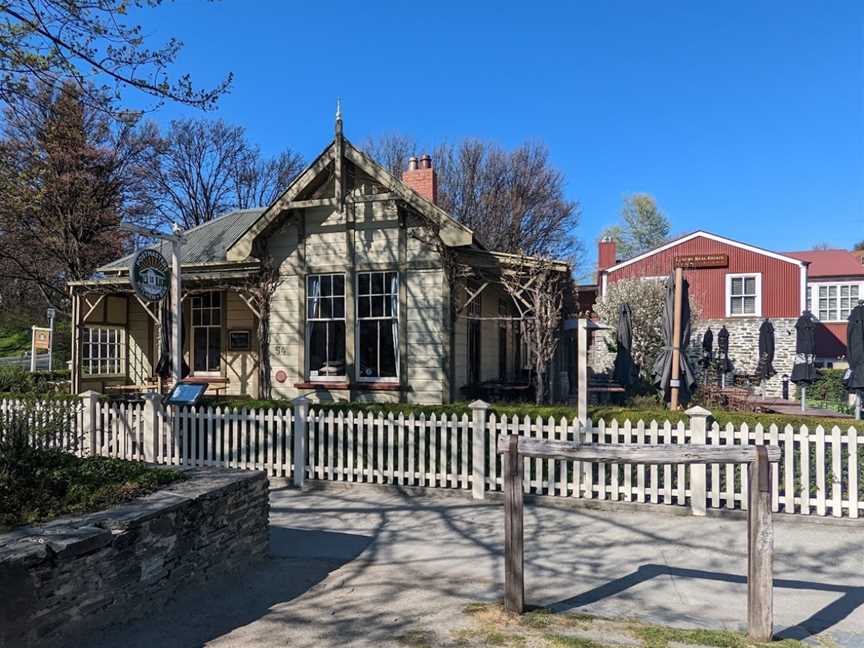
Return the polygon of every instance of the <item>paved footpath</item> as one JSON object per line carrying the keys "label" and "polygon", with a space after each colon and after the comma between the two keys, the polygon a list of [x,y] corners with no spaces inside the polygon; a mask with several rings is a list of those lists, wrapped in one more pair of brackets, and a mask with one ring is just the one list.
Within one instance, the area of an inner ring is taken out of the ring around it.
{"label": "paved footpath", "polygon": [[[92,646],[154,647],[339,646],[404,646],[410,644],[407,638],[431,629],[443,640],[466,621],[461,611],[468,602],[499,600],[503,590],[503,513],[500,503],[480,503],[453,495],[415,496],[365,487],[344,487],[321,492],[273,491],[271,497],[272,559],[243,575],[227,577],[185,594],[167,608],[130,625],[92,638]],[[643,512],[606,511],[529,505],[525,511],[526,597],[529,603],[613,618],[630,617],[676,626],[742,629],[746,610],[746,521]],[[775,614],[780,636],[806,639],[818,633],[845,648],[864,647],[864,526],[808,524],[780,521],[775,524]]]}

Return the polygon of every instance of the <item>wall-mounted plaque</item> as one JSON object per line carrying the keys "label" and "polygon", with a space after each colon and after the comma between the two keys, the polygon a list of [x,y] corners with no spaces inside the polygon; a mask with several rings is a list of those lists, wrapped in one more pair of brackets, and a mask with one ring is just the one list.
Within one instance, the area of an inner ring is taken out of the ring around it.
{"label": "wall-mounted plaque", "polygon": [[692,269],[725,268],[729,266],[729,258],[727,254],[721,254],[705,254],[683,255],[674,257],[674,268]]}
{"label": "wall-mounted plaque", "polygon": [[228,334],[228,350],[237,352],[250,351],[251,349],[251,331],[247,330],[231,330]]}

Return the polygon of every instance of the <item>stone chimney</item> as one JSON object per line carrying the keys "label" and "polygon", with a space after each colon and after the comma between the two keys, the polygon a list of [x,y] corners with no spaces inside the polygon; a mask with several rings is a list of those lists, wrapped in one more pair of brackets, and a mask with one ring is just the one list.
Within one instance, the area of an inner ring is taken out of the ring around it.
{"label": "stone chimney", "polygon": [[432,164],[432,160],[429,155],[425,154],[418,159],[412,156],[409,160],[409,165],[407,170],[403,172],[402,179],[406,185],[427,200],[437,205],[437,177]]}
{"label": "stone chimney", "polygon": [[603,237],[598,244],[598,271],[603,271],[615,265],[617,261],[617,255],[616,244],[614,240],[608,237]]}

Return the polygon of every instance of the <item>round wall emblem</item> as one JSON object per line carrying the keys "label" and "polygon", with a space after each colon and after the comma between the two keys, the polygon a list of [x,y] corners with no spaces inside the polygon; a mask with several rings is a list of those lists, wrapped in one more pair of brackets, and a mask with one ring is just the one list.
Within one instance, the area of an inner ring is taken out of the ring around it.
{"label": "round wall emblem", "polygon": [[284,383],[287,379],[287,373],[283,370],[279,369],[275,374],[275,377],[276,381],[280,383]]}
{"label": "round wall emblem", "polygon": [[169,293],[170,266],[163,255],[153,249],[144,249],[137,252],[133,260],[130,272],[130,280],[133,288],[138,296],[147,301],[160,301]]}

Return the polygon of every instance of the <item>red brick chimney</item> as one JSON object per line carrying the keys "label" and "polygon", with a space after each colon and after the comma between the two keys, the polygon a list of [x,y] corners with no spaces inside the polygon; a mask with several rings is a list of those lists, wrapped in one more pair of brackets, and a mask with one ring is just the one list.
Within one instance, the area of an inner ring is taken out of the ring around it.
{"label": "red brick chimney", "polygon": [[417,158],[412,156],[409,161],[409,166],[407,170],[403,172],[402,180],[407,186],[426,199],[437,205],[437,177],[434,169],[432,165],[432,160],[429,155],[425,154],[419,158],[419,166]]}
{"label": "red brick chimney", "polygon": [[617,261],[616,257],[617,253],[615,241],[609,237],[605,237],[598,242],[598,271],[605,270],[615,265]]}

